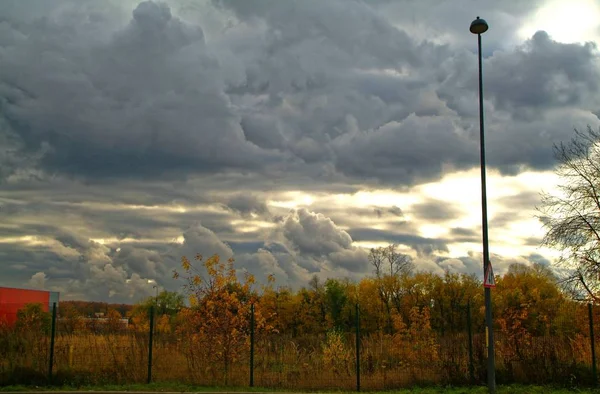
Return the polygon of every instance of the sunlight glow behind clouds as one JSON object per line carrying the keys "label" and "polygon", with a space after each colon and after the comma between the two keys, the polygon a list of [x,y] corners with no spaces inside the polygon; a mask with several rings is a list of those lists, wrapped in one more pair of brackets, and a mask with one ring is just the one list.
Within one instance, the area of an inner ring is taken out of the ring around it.
{"label": "sunlight glow behind clouds", "polygon": [[553,0],[544,5],[530,17],[530,22],[525,25],[519,32],[521,38],[526,39],[532,36],[536,31],[543,30],[547,32],[554,40],[565,43],[583,42],[597,40],[600,36],[600,6],[596,0]]}

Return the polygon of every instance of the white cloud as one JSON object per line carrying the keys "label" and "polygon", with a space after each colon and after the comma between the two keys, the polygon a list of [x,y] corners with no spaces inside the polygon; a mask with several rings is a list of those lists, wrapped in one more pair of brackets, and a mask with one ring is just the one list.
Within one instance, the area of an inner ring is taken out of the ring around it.
{"label": "white cloud", "polygon": [[42,290],[45,288],[45,284],[47,279],[46,274],[43,272],[38,272],[34,274],[28,282],[28,285],[33,288]]}

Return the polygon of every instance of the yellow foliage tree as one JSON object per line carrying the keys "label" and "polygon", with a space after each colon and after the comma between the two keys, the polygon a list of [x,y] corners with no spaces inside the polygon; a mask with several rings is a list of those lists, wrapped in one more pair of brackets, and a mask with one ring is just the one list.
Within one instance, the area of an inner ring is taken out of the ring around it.
{"label": "yellow foliage tree", "polygon": [[336,330],[332,330],[327,333],[325,344],[323,346],[323,361],[326,368],[338,375],[343,373],[350,374],[350,368],[353,358],[351,349],[346,344],[342,332]]}
{"label": "yellow foliage tree", "polygon": [[431,326],[430,319],[431,321],[430,310],[428,307],[420,308],[415,306],[410,309],[409,316],[409,324],[405,323],[399,314],[393,314],[393,322],[396,333],[393,337],[393,341],[397,352],[401,359],[402,364],[407,365],[436,362],[439,358],[439,346],[437,342],[435,333]]}
{"label": "yellow foliage tree", "polygon": [[107,332],[114,333],[119,331],[122,329],[121,320],[122,316],[118,311],[114,309],[110,309],[107,314],[106,327]]}
{"label": "yellow foliage tree", "polygon": [[246,272],[242,281],[238,280],[233,258],[223,261],[217,254],[203,261],[202,255],[196,255],[195,260],[201,263],[205,270],[205,274],[185,256],[181,259],[182,273],[174,271],[174,277],[186,280],[184,288],[190,297],[192,308],[180,311],[178,333],[183,335],[186,340],[188,362],[202,373],[208,373],[216,379],[223,378],[225,383],[228,384],[231,367],[249,348],[249,342],[251,305],[255,304],[255,330],[259,331],[272,329],[258,301],[257,295],[252,288],[256,278]]}

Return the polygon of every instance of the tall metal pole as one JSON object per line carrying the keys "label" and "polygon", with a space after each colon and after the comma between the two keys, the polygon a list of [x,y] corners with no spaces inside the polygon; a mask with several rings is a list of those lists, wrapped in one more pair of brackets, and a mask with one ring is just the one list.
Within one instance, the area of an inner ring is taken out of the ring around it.
{"label": "tall metal pole", "polygon": [[[481,177],[482,207],[482,226],[483,248],[483,266],[484,276],[487,271],[490,263],[489,256],[488,222],[487,215],[486,173],[484,125],[483,88],[482,59],[481,38],[481,34],[477,34],[478,38],[479,87],[480,137],[480,155]],[[495,393],[496,389],[495,372],[495,361],[493,323],[492,314],[491,293],[491,289],[487,287],[484,289],[485,305],[486,339],[488,357],[487,364],[488,368],[487,372],[488,382],[488,386],[490,393]]]}

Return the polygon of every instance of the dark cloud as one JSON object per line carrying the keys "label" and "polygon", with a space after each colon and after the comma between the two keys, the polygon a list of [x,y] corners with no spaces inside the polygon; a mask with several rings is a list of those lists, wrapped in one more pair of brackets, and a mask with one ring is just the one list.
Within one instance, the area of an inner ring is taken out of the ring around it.
{"label": "dark cloud", "polygon": [[[153,293],[151,280],[171,290],[181,285],[168,275],[183,255],[208,254],[236,255],[239,266],[255,273],[273,272],[287,286],[307,282],[311,275],[357,278],[370,272],[364,250],[355,246],[355,241],[399,243],[412,248],[419,267],[440,272],[443,266],[461,272],[480,272],[478,256],[448,256],[448,244],[480,242],[479,229],[452,228],[444,239],[417,236],[420,223],[459,218],[461,208],[438,201],[426,201],[411,208],[415,218],[407,219],[405,206],[372,201],[351,208],[326,197],[383,189],[415,193],[413,186],[479,166],[479,138],[476,41],[467,28],[474,16],[470,1],[331,1],[217,0],[208,2],[127,0],[104,2],[6,0],[0,9],[0,220],[2,284],[27,284],[64,291],[72,298],[133,301]],[[593,44],[562,44],[540,31],[523,44],[516,34],[542,1],[481,2],[479,12],[492,26],[484,38],[484,85],[488,166],[505,174],[553,168],[552,143],[570,138],[572,128],[598,125],[600,56]],[[499,201],[502,208],[490,221],[491,232],[526,218],[538,197],[525,192]],[[289,191],[311,192],[317,201],[309,209],[285,209],[271,204]],[[510,260],[496,256],[499,271],[512,261],[540,261],[544,257],[528,256]],[[537,242],[535,237],[522,240],[525,247]]]}
{"label": "dark cloud", "polygon": [[530,210],[540,205],[541,201],[541,191],[539,192],[522,192],[514,195],[501,198],[499,201],[503,206],[508,208],[517,209]]}
{"label": "dark cloud", "polygon": [[532,206],[527,209],[520,207],[511,208],[513,209],[506,208],[494,214],[488,221],[490,229],[497,228],[499,229],[508,227],[509,226],[516,221],[523,220],[530,220],[534,218],[534,207]]}
{"label": "dark cloud", "polygon": [[419,218],[428,221],[436,222],[441,221],[445,221],[457,218],[463,213],[459,208],[441,200],[431,199],[422,203],[416,204],[411,207],[411,211]]}
{"label": "dark cloud", "polygon": [[411,234],[368,228],[354,228],[348,231],[348,232],[355,241],[386,242],[392,244],[400,244],[409,246],[416,251],[426,252],[429,251],[448,251],[446,240],[429,238]]}
{"label": "dark cloud", "polygon": [[[124,177],[132,179],[185,178],[193,174],[211,174],[231,171],[259,174],[257,186],[282,179],[298,184],[303,177],[313,183],[399,182],[407,184],[440,178],[446,164],[460,170],[476,165],[476,61],[474,53],[444,45],[411,38],[415,27],[440,11],[455,13],[466,6],[430,6],[407,4],[420,23],[410,25],[407,15],[389,19],[399,8],[390,3],[336,2],[252,2],[246,6],[234,1],[217,1],[197,7],[214,19],[192,18],[188,5],[175,3],[133,2],[102,7],[65,2],[46,20],[26,18],[18,23],[7,22],[1,72],[4,132],[0,133],[20,155],[6,153],[2,158],[5,178],[28,167],[93,179]],[[586,104],[593,111],[599,58],[592,45],[559,44],[540,32],[520,48],[497,50],[486,59],[486,94],[491,100],[491,109],[510,112],[515,123],[508,125],[495,116],[488,117],[489,130],[505,130],[490,135],[490,164],[512,173],[521,166],[548,168],[552,147],[534,143],[534,135],[519,119],[531,108],[541,111]],[[517,19],[514,9],[507,14],[505,5],[488,8],[501,26],[508,27]],[[22,18],[25,10],[14,4],[5,11],[8,18]],[[446,27],[455,34],[470,22],[462,17]],[[555,126],[544,132],[553,138],[567,132]],[[37,62],[32,57],[43,47],[44,58]],[[520,11],[526,13],[535,9],[534,1]]]}
{"label": "dark cloud", "polygon": [[486,85],[488,94],[492,97],[495,105],[499,109],[508,110],[517,116],[540,115],[537,111],[533,113],[527,111],[534,109],[541,109],[588,106],[596,104],[599,84],[600,71],[597,64],[598,55],[596,46],[592,43],[580,44],[565,44],[554,41],[546,32],[539,31],[526,43],[512,52],[498,53],[489,59],[486,70]]}
{"label": "dark cloud", "polygon": [[249,193],[239,193],[229,197],[225,201],[225,206],[229,209],[242,215],[245,216],[252,214],[262,215],[263,214],[268,214],[269,212],[268,208],[264,200],[262,200],[258,197]]}
{"label": "dark cloud", "polygon": [[429,117],[421,117],[411,115],[399,123],[392,122],[376,130],[368,131],[357,131],[343,135],[333,142],[337,155],[336,168],[347,175],[367,178],[374,177],[387,181],[394,180],[410,184],[429,180],[439,177],[444,163],[452,163],[458,168],[468,169],[475,162],[476,154],[474,142],[461,137],[462,132],[453,121],[447,118]]}
{"label": "dark cloud", "polygon": [[[218,63],[207,50],[201,27],[187,25],[171,15],[169,7],[161,3],[142,2],[133,10],[131,22],[105,42],[80,42],[85,38],[75,34],[67,35],[63,27],[49,23],[12,29],[29,38],[7,44],[14,53],[3,57],[3,83],[0,95],[4,97],[4,119],[29,152],[45,150],[39,162],[45,169],[84,176],[103,177],[127,176],[156,177],[168,172],[171,176],[193,170],[199,172],[213,172],[219,169],[261,166],[275,156],[246,141],[236,116],[230,109],[230,100],[223,93],[222,77]],[[41,60],[35,61],[29,57],[40,51],[40,45],[48,45]]]}
{"label": "dark cloud", "polygon": [[481,240],[481,234],[480,230],[476,230],[465,228],[460,227],[450,228],[450,238],[457,242],[472,242],[476,241]]}
{"label": "dark cloud", "polygon": [[400,207],[394,206],[391,207],[377,207],[373,208],[376,215],[380,218],[385,215],[390,214],[397,217],[402,217],[404,214]]}

